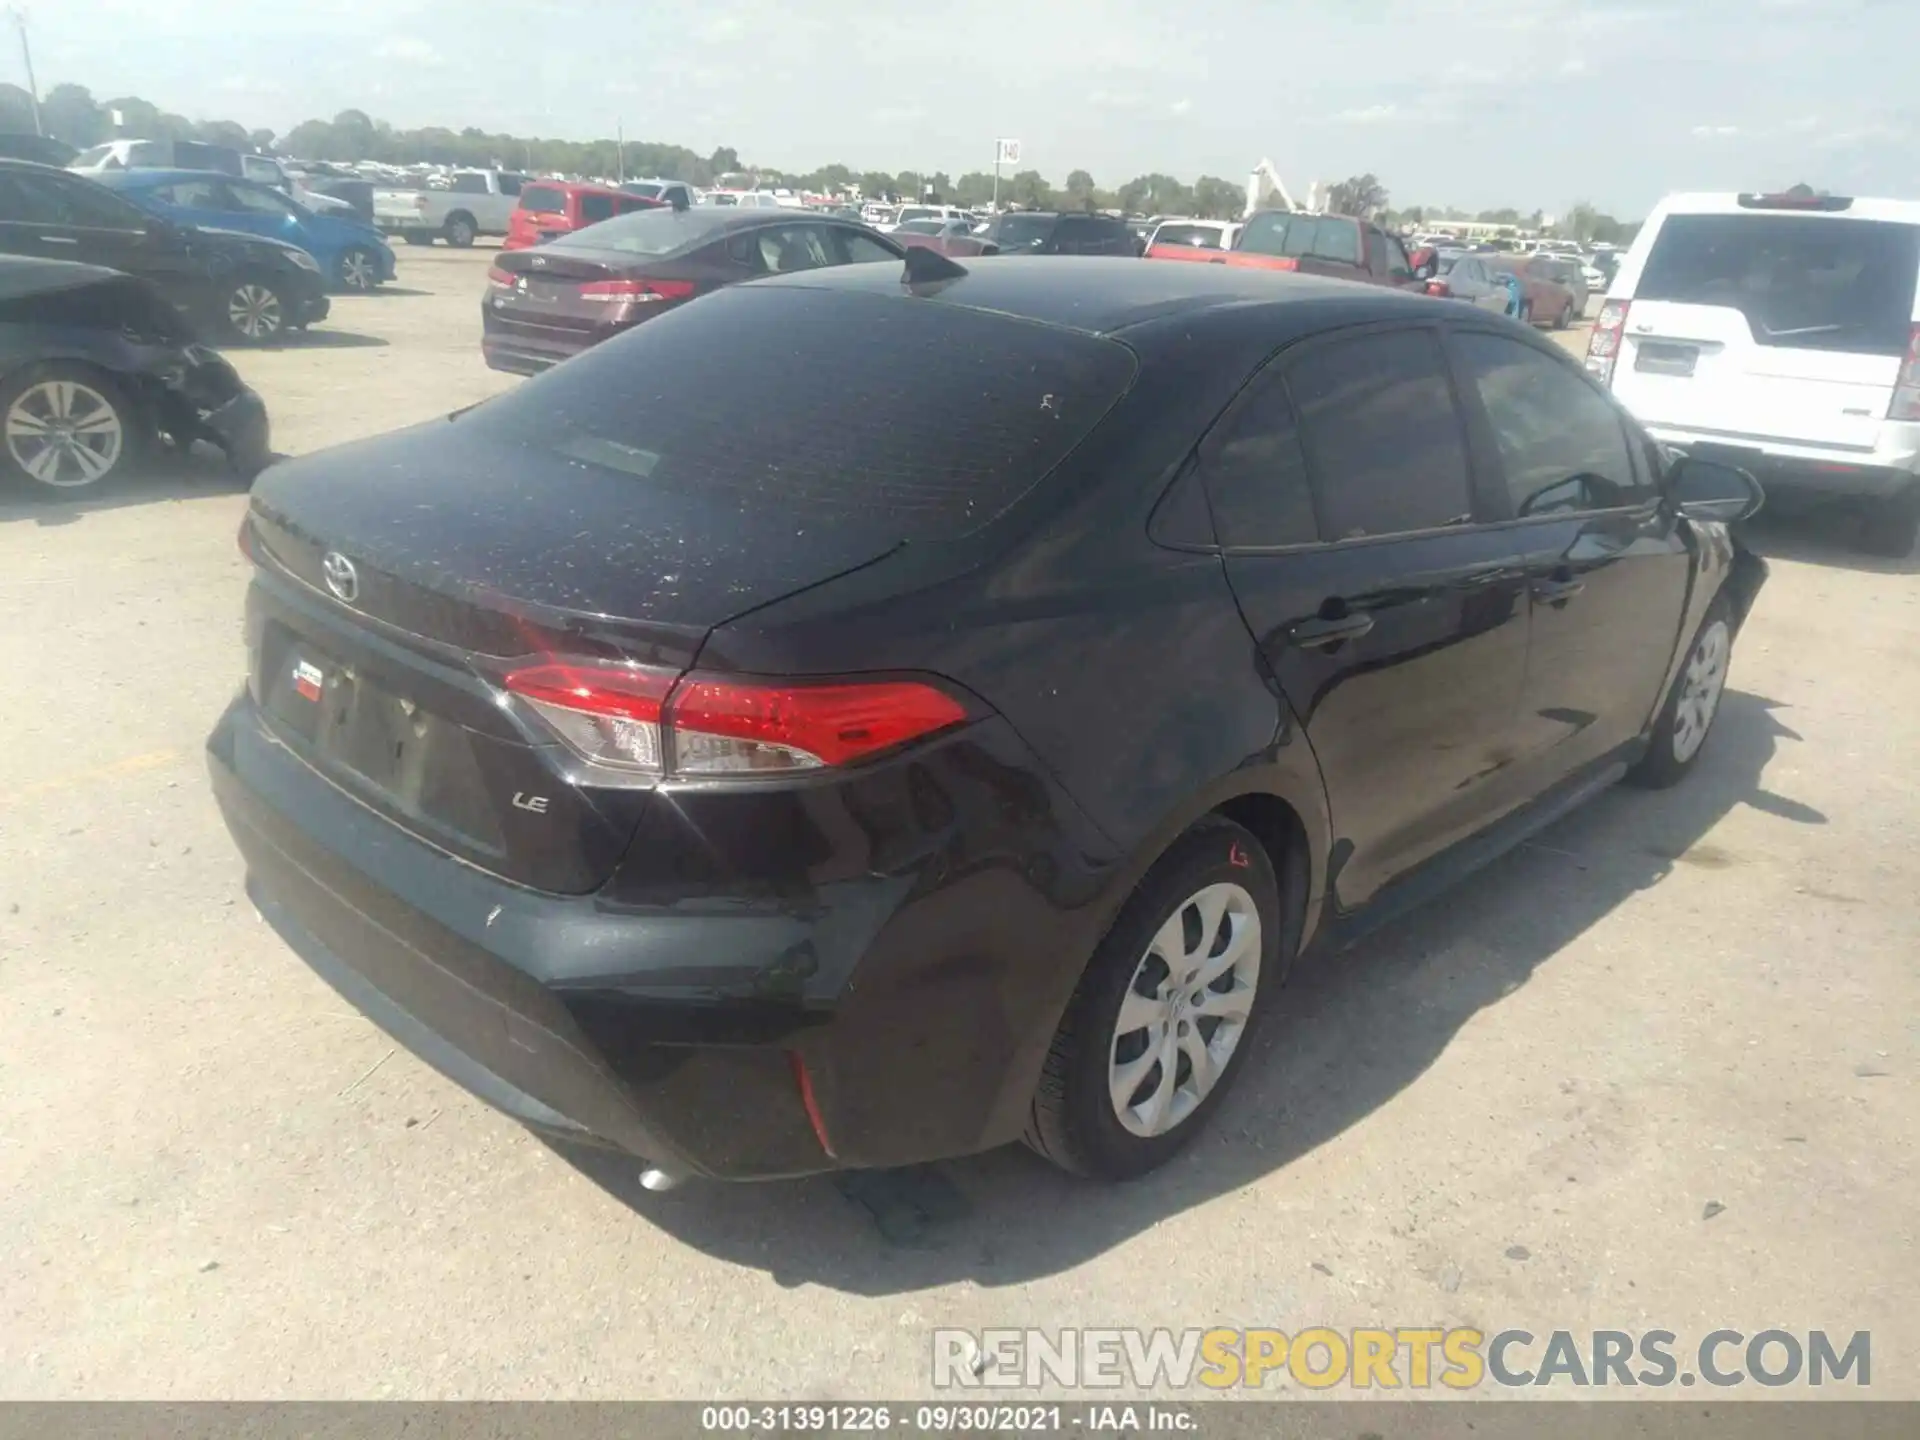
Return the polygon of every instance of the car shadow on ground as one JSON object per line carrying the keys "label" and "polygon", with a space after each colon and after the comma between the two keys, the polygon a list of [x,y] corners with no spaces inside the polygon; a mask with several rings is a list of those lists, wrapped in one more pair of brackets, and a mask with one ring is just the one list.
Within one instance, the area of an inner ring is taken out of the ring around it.
{"label": "car shadow on ground", "polygon": [[414,298],[431,296],[434,292],[410,288],[396,284],[388,283],[366,292],[353,292],[344,298],[384,299],[389,298]]}
{"label": "car shadow on ground", "polygon": [[1075,1267],[1180,1212],[1259,1180],[1345,1131],[1419,1079],[1467,1021],[1525,985],[1535,969],[1618,906],[1683,866],[1724,867],[1740,860],[1702,841],[1724,815],[1743,804],[1802,824],[1826,824],[1821,812],[1764,789],[1762,775],[1781,745],[1800,741],[1772,700],[1728,691],[1709,747],[1684,783],[1663,793],[1615,789],[1497,862],[1436,904],[1338,952],[1304,957],[1213,1126],[1164,1170],[1129,1185],[1107,1186],[1067,1178],[1019,1146],[935,1166],[762,1185],[691,1184],[663,1196],[642,1191],[633,1166],[602,1155],[565,1154],[570,1163],[661,1230],[714,1257],[764,1270],[782,1285],[815,1284],[864,1296],[905,1292],[966,1280],[992,1287],[1016,1285]]}
{"label": "car shadow on ground", "polygon": [[218,448],[201,441],[187,453],[165,450],[125,475],[109,477],[98,490],[70,500],[53,491],[44,495],[24,493],[18,488],[0,492],[0,525],[29,523],[48,528],[78,523],[90,514],[135,505],[204,498],[211,495],[244,493],[251,483],[233,471]]}
{"label": "car shadow on ground", "polygon": [[1764,509],[1740,528],[1740,538],[1748,547],[1767,558],[1886,574],[1920,574],[1920,546],[1902,558],[1864,554],[1858,547],[1863,518],[1842,506],[1800,514],[1783,514]]}
{"label": "car shadow on ground", "polygon": [[387,339],[347,330],[328,328],[324,326],[299,333],[269,348],[283,350],[386,348],[391,344]]}

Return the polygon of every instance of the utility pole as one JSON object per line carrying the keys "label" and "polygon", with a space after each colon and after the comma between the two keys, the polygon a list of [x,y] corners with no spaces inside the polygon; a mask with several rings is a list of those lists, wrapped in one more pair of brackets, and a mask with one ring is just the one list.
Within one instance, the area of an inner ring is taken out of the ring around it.
{"label": "utility pole", "polygon": [[45,132],[40,109],[27,32],[27,17],[21,10],[9,8],[8,15],[17,29],[23,61],[26,73],[36,136],[44,136]]}
{"label": "utility pole", "polygon": [[618,183],[624,183],[624,131],[623,120],[617,120],[617,163]]}

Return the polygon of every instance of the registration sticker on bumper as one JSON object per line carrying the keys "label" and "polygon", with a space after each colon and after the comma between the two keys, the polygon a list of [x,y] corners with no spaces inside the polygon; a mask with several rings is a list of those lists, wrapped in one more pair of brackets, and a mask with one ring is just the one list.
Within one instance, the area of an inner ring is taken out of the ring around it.
{"label": "registration sticker on bumper", "polygon": [[294,687],[298,694],[309,701],[318,702],[321,698],[324,679],[324,673],[320,668],[307,661],[301,661],[296,664],[293,674]]}

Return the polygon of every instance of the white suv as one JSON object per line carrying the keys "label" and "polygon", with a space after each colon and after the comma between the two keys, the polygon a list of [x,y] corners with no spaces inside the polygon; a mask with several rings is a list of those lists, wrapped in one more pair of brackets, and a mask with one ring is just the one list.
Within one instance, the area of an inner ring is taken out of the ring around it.
{"label": "white suv", "polygon": [[1866,504],[1861,548],[1899,557],[1910,552],[1920,530],[1920,202],[1827,197],[1800,188],[1782,195],[1685,194],[1656,205],[1618,270],[1590,337],[1586,366],[1664,445],[1735,463],[1760,477],[1771,504],[1843,500]]}

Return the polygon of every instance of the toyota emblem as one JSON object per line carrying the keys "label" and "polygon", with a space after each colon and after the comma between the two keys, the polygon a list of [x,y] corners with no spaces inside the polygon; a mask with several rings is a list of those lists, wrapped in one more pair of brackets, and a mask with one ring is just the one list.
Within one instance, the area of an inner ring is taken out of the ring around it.
{"label": "toyota emblem", "polygon": [[329,551],[323,558],[321,568],[327,588],[334,596],[343,602],[351,604],[358,598],[359,582],[356,567],[347,557],[336,551]]}

